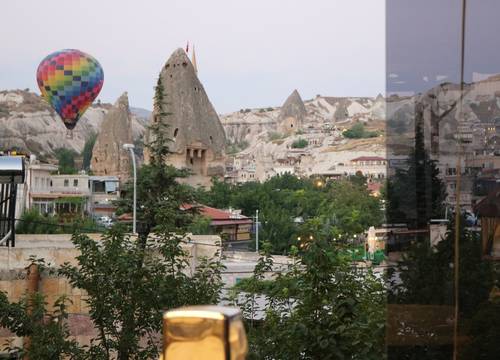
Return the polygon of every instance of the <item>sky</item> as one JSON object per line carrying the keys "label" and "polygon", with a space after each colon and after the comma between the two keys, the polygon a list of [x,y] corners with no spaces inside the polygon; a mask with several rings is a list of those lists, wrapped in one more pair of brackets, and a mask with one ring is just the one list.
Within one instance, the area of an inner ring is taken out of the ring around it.
{"label": "sky", "polygon": [[385,90],[385,0],[379,0],[142,0],[18,0],[2,2],[0,16],[0,90],[28,88],[39,93],[36,82],[36,70],[39,63],[47,54],[66,48],[75,48],[90,54],[100,62],[104,70],[105,82],[99,98],[104,102],[114,102],[124,91],[128,91],[131,106],[152,109],[153,87],[161,68],[175,49],[186,46],[187,41],[195,45],[199,76],[217,112],[225,113],[245,108],[280,106],[295,88],[299,91],[303,99],[309,99],[319,94],[326,96],[375,96]]}
{"label": "sky", "polygon": [[[401,93],[423,92],[443,82],[460,83],[461,30],[462,18],[462,0],[387,0],[386,9],[387,91]],[[500,48],[499,44],[500,24],[498,17],[500,10],[500,0],[482,0],[480,1],[468,1],[466,6],[464,79],[465,83],[480,80],[492,75],[500,73]]]}

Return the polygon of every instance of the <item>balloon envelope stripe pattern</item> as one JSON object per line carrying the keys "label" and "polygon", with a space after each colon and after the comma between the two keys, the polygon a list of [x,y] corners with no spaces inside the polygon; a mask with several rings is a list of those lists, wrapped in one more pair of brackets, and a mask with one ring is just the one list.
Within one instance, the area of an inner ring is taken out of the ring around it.
{"label": "balloon envelope stripe pattern", "polygon": [[102,68],[95,58],[78,50],[70,49],[66,49],[48,55],[40,64],[37,71],[37,82],[43,97],[48,101],[61,118],[68,129],[73,129],[79,119],[99,94],[103,86],[104,76]]}

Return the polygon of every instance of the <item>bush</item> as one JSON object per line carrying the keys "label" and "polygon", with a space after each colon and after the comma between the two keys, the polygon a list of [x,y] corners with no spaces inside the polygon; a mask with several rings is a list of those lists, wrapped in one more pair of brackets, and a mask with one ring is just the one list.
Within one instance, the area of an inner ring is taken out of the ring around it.
{"label": "bush", "polygon": [[210,218],[199,215],[198,215],[196,216],[195,216],[192,223],[188,228],[188,232],[192,233],[194,235],[211,235],[213,234],[213,230],[211,226],[210,227],[211,222]]}
{"label": "bush", "polygon": [[347,130],[343,133],[344,137],[349,138],[356,139],[377,137],[378,133],[377,132],[367,131],[362,123],[356,123],[348,130]]}
{"label": "bush", "polygon": [[60,227],[56,218],[52,216],[44,215],[40,214],[36,209],[31,209],[24,212],[21,217],[17,226],[16,231],[19,234],[56,234],[63,233],[62,228]]}
{"label": "bush", "polygon": [[59,148],[55,150],[55,154],[58,160],[59,172],[62,174],[76,174],[77,170],[75,166],[75,158],[78,154],[75,151],[63,148]]}
{"label": "bush", "polygon": [[74,217],[67,218],[68,222],[64,222],[65,218],[62,214],[61,217],[49,215],[40,214],[37,209],[31,209],[24,212],[18,222],[16,229],[16,233],[21,234],[63,234],[71,233],[77,229],[86,232],[101,232],[105,229],[97,225],[93,219],[88,217],[75,219]]}
{"label": "bush", "polygon": [[300,138],[299,138],[292,143],[291,147],[294,148],[304,148],[308,146],[308,141],[306,139]]}

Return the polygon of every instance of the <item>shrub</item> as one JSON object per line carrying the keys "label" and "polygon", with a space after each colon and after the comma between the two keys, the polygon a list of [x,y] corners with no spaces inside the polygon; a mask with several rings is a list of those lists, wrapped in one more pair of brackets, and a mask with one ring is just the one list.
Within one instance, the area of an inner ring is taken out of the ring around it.
{"label": "shrub", "polygon": [[306,139],[300,138],[299,138],[292,143],[291,147],[294,148],[304,148],[308,146],[308,141]]}
{"label": "shrub", "polygon": [[349,138],[356,139],[377,137],[378,136],[378,132],[367,131],[362,123],[355,123],[351,128],[347,130],[343,133],[344,137]]}
{"label": "shrub", "polygon": [[211,221],[211,219],[207,217],[199,215],[196,215],[193,220],[192,224],[188,227],[188,232],[192,233],[194,235],[211,235],[213,234],[213,230],[211,226],[210,227]]}
{"label": "shrub", "polygon": [[61,227],[60,227],[56,218],[52,216],[48,216],[40,214],[36,209],[32,209],[27,211],[22,214],[17,227],[16,232],[20,234],[55,234],[63,232]]}

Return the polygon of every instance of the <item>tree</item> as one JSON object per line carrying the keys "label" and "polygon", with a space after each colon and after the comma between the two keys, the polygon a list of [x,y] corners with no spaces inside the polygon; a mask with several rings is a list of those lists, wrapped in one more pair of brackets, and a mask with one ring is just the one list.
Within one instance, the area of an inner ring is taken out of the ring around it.
{"label": "tree", "polygon": [[378,226],[382,223],[383,215],[379,199],[370,195],[365,183],[361,182],[358,177],[354,177],[354,181],[346,180],[336,181],[330,185],[326,197],[322,202],[319,210],[323,223],[329,225],[330,238],[340,239],[339,238],[347,239],[354,235],[362,233],[367,230],[370,226]]}
{"label": "tree", "polygon": [[293,218],[289,212],[284,209],[280,209],[279,207],[267,206],[261,210],[261,217],[263,221],[260,238],[263,242],[266,241],[270,243],[272,253],[277,254],[286,254],[290,248],[290,246],[296,244],[296,227],[293,221]]}
{"label": "tree", "polygon": [[83,163],[83,169],[89,171],[90,167],[92,156],[94,146],[97,139],[97,134],[93,132],[92,132],[89,137],[86,141],[84,145],[84,147],[82,151]]}
{"label": "tree", "polygon": [[197,201],[212,206],[225,208],[230,207],[241,209],[243,214],[250,217],[255,215],[256,210],[260,210],[260,240],[271,242],[271,251],[275,254],[286,254],[289,250],[291,245],[297,245],[297,238],[301,232],[302,223],[309,221],[320,221],[323,225],[322,230],[332,241],[334,237],[338,239],[341,233],[345,240],[353,235],[364,232],[371,226],[378,226],[383,219],[380,200],[371,196],[367,189],[366,178],[361,176],[355,176],[345,180],[326,183],[317,179],[302,179],[290,174],[286,174],[273,177],[262,183],[252,182],[236,185],[231,185],[214,179],[211,190],[197,190],[196,195]]}
{"label": "tree", "polygon": [[195,235],[208,235],[213,234],[214,231],[210,224],[211,224],[211,219],[200,215],[196,215],[191,223],[188,228],[188,232],[189,232]]}
{"label": "tree", "polygon": [[[146,359],[157,358],[160,345],[158,335],[162,326],[162,311],[176,307],[195,304],[218,304],[222,284],[221,275],[222,266],[217,253],[214,259],[199,258],[196,270],[191,270],[188,254],[181,248],[185,238],[185,230],[192,222],[193,215],[181,210],[181,205],[193,200],[193,188],[177,183],[177,178],[187,174],[165,164],[165,158],[168,154],[168,142],[161,119],[166,113],[159,104],[157,116],[158,123],[152,124],[151,163],[140,168],[138,179],[138,215],[145,229],[138,238],[127,233],[120,223],[106,232],[100,241],[95,241],[76,230],[71,240],[79,252],[76,265],[67,263],[58,268],[50,268],[41,258],[35,261],[43,271],[67,278],[72,286],[86,291],[90,317],[98,333],[84,353],[86,359],[109,360]],[[126,188],[127,195],[120,203],[122,211],[131,211],[131,187]],[[156,104],[161,103],[162,87],[160,79],[157,88]],[[51,339],[47,338],[45,343],[38,345],[45,350],[52,346]],[[67,339],[67,334],[59,332],[60,339]],[[39,359],[52,359],[56,357],[32,357]],[[149,230],[154,230],[154,235],[148,237]],[[22,332],[14,332],[23,336]]]}
{"label": "tree", "polygon": [[217,208],[222,209],[227,208],[231,206],[231,197],[234,190],[232,185],[222,181],[214,177],[211,181],[211,186],[205,197],[205,201],[201,201],[205,204]]}
{"label": "tree", "polygon": [[[454,302],[454,272],[453,268],[454,256],[454,222],[450,222],[445,238],[435,247],[431,247],[429,241],[415,242],[394,269],[390,269],[388,276],[390,283],[387,302],[401,304],[444,305],[452,306]],[[478,331],[476,335],[470,325],[483,316],[491,289],[500,279],[500,275],[490,262],[485,262],[482,257],[480,236],[464,227],[465,222],[462,218],[460,231],[459,296],[459,327],[461,335],[472,336],[472,346],[479,346],[481,339],[473,337],[486,333],[498,331],[500,325],[486,322],[482,324],[482,331]],[[389,350],[389,358],[400,359],[450,359],[452,348],[427,345],[411,347],[398,347]],[[477,352],[473,358],[483,358]],[[466,345],[465,352],[471,351]],[[473,332],[468,333],[469,329]]]}
{"label": "tree", "polygon": [[[143,223],[144,235],[161,223],[163,227],[168,227],[173,231],[185,231],[192,219],[193,213],[181,210],[182,204],[193,203],[195,191],[192,187],[178,182],[178,178],[183,178],[189,175],[188,170],[180,170],[166,163],[166,158],[170,154],[169,145],[171,141],[166,134],[167,126],[163,120],[171,114],[164,109],[164,89],[160,75],[155,90],[155,115],[149,130],[151,134],[150,142],[146,145],[150,152],[150,163],[142,166],[137,172],[137,220]],[[124,195],[118,202],[118,213],[132,212],[133,183],[129,181],[124,187],[123,191]]]}
{"label": "tree", "polygon": [[421,126],[416,125],[415,148],[410,154],[407,161],[407,169],[397,169],[395,175],[387,182],[387,199],[388,201],[387,212],[388,223],[408,223],[409,226],[419,228],[425,227],[430,219],[435,218],[443,218],[445,211],[446,187],[439,177],[439,169],[437,168],[436,161],[431,160],[425,148],[424,141],[424,137]]}
{"label": "tree", "polygon": [[246,320],[247,331],[250,342],[250,359],[382,359],[384,350],[385,306],[385,295],[383,283],[369,270],[363,271],[352,266],[350,259],[343,255],[343,249],[319,235],[315,240],[310,242],[301,257],[297,257],[297,249],[292,249],[293,261],[286,270],[269,280],[266,274],[273,268],[273,260],[267,251],[264,257],[259,260],[252,277],[241,282],[234,290],[233,299],[242,309]]}
{"label": "tree", "polygon": [[76,174],[77,170],[75,166],[75,157],[77,154],[75,151],[63,148],[55,149],[55,154],[58,160],[59,172],[62,174]]}
{"label": "tree", "polygon": [[3,348],[14,356],[26,357],[30,359],[52,359],[56,360],[71,359],[83,359],[83,350],[75,340],[70,338],[70,334],[67,324],[68,315],[67,310],[67,304],[69,300],[63,296],[55,301],[52,312],[48,311],[46,306],[45,299],[40,293],[36,293],[22,297],[18,302],[9,302],[6,292],[0,292],[0,326],[9,330],[18,336],[29,337],[30,341],[28,348],[19,348],[8,344]]}
{"label": "tree", "polygon": [[73,242],[82,255],[77,256],[78,265],[65,264],[59,269],[55,270],[58,275],[68,278],[72,286],[87,291],[90,316],[99,334],[92,342],[88,352],[89,359],[110,359],[115,357],[120,360],[131,359],[148,359],[157,357],[160,345],[156,336],[162,329],[162,311],[184,305],[201,304],[217,304],[222,285],[221,276],[222,267],[219,260],[203,259],[194,273],[190,273],[187,253],[180,247],[184,237],[175,235],[167,230],[158,232],[155,238],[150,237],[144,245],[138,246],[136,239],[124,233],[123,228],[115,227],[98,242],[82,234],[74,234]]}

